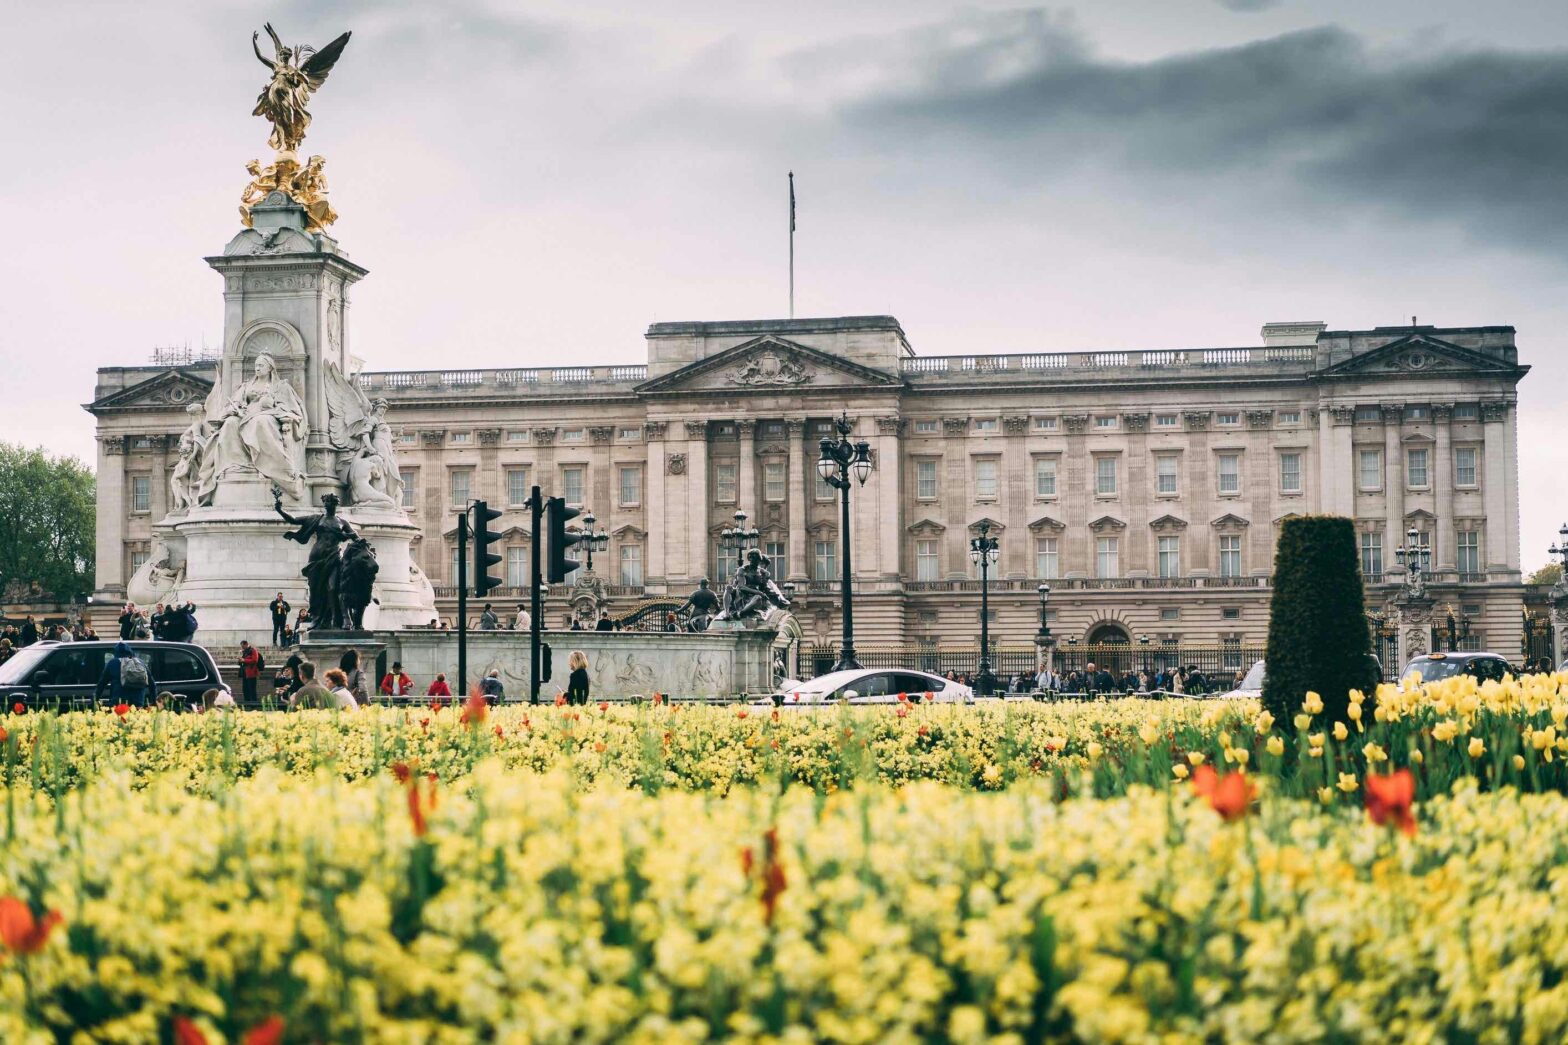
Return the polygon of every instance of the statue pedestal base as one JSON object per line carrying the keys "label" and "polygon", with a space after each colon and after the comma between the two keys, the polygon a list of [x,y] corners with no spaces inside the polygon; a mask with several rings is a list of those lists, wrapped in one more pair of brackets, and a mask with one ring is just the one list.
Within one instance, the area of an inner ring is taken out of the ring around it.
{"label": "statue pedestal base", "polygon": [[[262,646],[271,645],[271,622],[267,606],[280,590],[296,611],[309,605],[308,593],[301,571],[308,557],[308,547],[281,537],[289,528],[268,506],[264,511],[256,507],[200,507],[172,520],[166,540],[173,560],[184,563],[184,577],[163,598],[194,603],[200,627],[195,641],[208,646],[237,644],[242,638]],[[434,597],[429,581],[413,565],[409,549],[418,529],[395,511],[356,511],[350,507],[340,512],[376,549],[379,570],[372,593],[377,600],[365,613],[364,627],[385,630],[428,624],[436,615]]]}

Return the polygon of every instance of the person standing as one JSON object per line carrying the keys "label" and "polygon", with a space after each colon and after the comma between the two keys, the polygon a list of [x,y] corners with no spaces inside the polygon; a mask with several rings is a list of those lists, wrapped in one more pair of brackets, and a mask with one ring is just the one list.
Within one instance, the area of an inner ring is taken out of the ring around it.
{"label": "person standing", "polygon": [[608,614],[602,614],[596,623],[595,630],[600,632],[613,630],[613,622]]}
{"label": "person standing", "polygon": [[504,700],[504,685],[499,676],[499,668],[491,668],[481,681],[480,690],[487,703],[494,704]]}
{"label": "person standing", "polygon": [[325,674],[325,684],[331,691],[334,701],[334,706],[341,710],[348,711],[357,710],[359,705],[347,686],[347,681],[343,672],[337,669],[330,669]]}
{"label": "person standing", "polygon": [[254,647],[246,640],[241,640],[240,649],[240,671],[242,686],[242,698],[248,704],[256,704],[258,681],[266,666],[259,650]]}
{"label": "person standing", "polygon": [[289,705],[292,709],[322,709],[331,708],[337,705],[338,699],[328,689],[315,679],[315,664],[309,661],[301,661],[296,669],[301,682],[298,689],[290,696]]}
{"label": "person standing", "polygon": [[[119,636],[122,641],[127,641],[133,638],[140,621],[140,616],[134,604],[128,602],[118,620],[119,626]],[[34,632],[32,640],[23,644],[29,644],[36,639],[36,627],[30,614],[23,626],[25,640],[27,628],[31,625]]]}
{"label": "person standing", "polygon": [[279,647],[285,645],[285,633],[288,627],[288,615],[291,607],[280,590],[269,605],[272,625],[272,634],[271,641],[274,646]]}
{"label": "person standing", "polygon": [[394,696],[405,696],[413,693],[414,683],[410,676],[405,673],[400,662],[394,661],[390,672],[381,680],[380,691],[383,695]]}
{"label": "person standing", "polygon": [[568,665],[570,672],[566,693],[567,703],[575,705],[587,705],[591,690],[585,653],[581,650],[573,650],[568,657]]}
{"label": "person standing", "polygon": [[531,616],[523,604],[519,603],[515,614],[513,630],[519,632],[531,631]]}
{"label": "person standing", "polygon": [[498,629],[499,619],[493,609],[492,604],[486,603],[480,616],[479,621],[479,630],[486,631],[494,631]]}
{"label": "person standing", "polygon": [[452,694],[448,683],[444,673],[437,673],[435,678],[427,689],[427,696],[438,697],[450,697]]}
{"label": "person standing", "polygon": [[350,649],[344,652],[340,660],[339,669],[344,673],[348,689],[360,704],[368,702],[369,692],[366,676],[360,665],[360,657],[357,650]]}
{"label": "person standing", "polygon": [[106,663],[95,690],[95,700],[100,699],[107,687],[112,703],[143,707],[147,705],[149,696],[155,686],[148,664],[136,656],[127,641],[119,641],[114,648],[114,656]]}

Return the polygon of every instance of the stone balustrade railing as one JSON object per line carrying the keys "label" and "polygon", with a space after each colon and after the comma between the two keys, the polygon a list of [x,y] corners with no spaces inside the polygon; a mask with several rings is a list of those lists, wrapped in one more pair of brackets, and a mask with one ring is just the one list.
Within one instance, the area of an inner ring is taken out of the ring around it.
{"label": "stone balustrade railing", "polygon": [[1157,370],[1263,366],[1284,367],[1295,370],[1309,370],[1315,359],[1314,346],[1257,347],[1004,354],[998,355],[916,356],[903,359],[901,369],[906,376],[945,375],[967,377],[987,373],[1022,372],[1043,373],[1109,369]]}
{"label": "stone balustrade railing", "polygon": [[564,393],[588,384],[611,384],[629,386],[647,380],[647,365],[631,365],[408,371],[364,372],[358,375],[358,384],[367,392],[395,393],[410,391],[433,392],[447,391],[468,392],[478,389],[501,391],[553,388]]}

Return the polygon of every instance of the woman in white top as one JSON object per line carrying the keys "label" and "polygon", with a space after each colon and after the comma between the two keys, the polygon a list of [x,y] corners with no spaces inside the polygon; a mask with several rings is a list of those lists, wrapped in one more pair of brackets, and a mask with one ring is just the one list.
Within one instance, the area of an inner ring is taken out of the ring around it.
{"label": "woman in white top", "polygon": [[329,669],[324,676],[324,680],[336,701],[336,707],[341,710],[348,711],[358,710],[358,703],[348,687],[348,676],[342,669]]}

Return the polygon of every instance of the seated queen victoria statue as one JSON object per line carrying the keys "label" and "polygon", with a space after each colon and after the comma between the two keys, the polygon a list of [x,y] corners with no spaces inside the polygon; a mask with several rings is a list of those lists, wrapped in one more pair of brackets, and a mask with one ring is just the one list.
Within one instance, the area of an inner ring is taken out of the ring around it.
{"label": "seated queen victoria statue", "polygon": [[237,468],[250,467],[281,490],[297,499],[304,494],[303,449],[307,426],[304,406],[294,388],[279,375],[273,357],[263,353],[255,360],[253,376],[242,385],[215,420],[219,427],[210,450],[215,455],[216,479]]}

